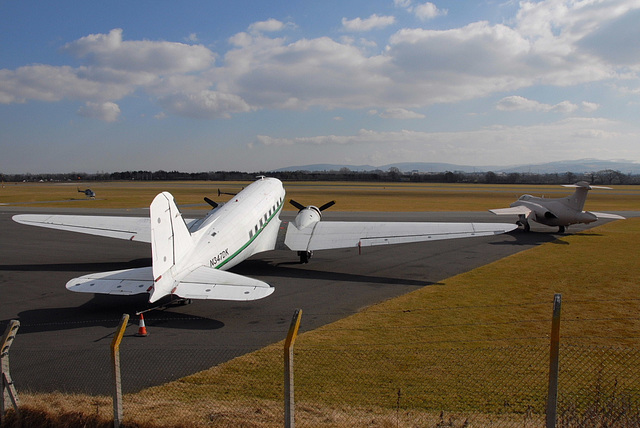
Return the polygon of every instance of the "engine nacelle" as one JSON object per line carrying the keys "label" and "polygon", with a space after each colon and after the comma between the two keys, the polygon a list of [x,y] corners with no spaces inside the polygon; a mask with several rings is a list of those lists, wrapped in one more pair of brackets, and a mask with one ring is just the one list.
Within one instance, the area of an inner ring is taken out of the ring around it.
{"label": "engine nacelle", "polygon": [[322,216],[321,211],[317,207],[313,206],[309,206],[299,211],[293,223],[297,229],[301,230],[313,225],[319,221]]}

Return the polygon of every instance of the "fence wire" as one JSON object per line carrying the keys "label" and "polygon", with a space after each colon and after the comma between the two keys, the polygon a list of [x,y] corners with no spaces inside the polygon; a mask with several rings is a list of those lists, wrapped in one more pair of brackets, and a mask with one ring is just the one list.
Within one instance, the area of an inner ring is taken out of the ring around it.
{"label": "fence wire", "polygon": [[[548,331],[548,320],[529,317],[517,322],[507,320],[478,324],[464,320],[450,325],[432,321],[415,327],[396,319],[397,337],[368,344],[342,340],[342,345],[299,337],[294,350],[295,424],[299,427],[526,427],[544,427],[549,379],[549,339],[540,331]],[[138,349],[135,341],[130,341],[120,352],[125,425],[140,427],[284,427],[284,372],[282,343],[254,351],[248,348],[204,346],[190,349]],[[561,340],[557,419],[557,427],[640,427],[640,352],[636,338],[625,336],[621,346],[596,346],[610,329],[598,327],[600,320],[580,320],[582,328]],[[112,402],[113,381],[108,349],[65,350],[61,349],[28,349],[18,346],[11,350],[11,374],[25,408],[47,409],[52,415],[61,415],[63,425],[73,415],[84,415],[107,423],[113,419]],[[475,341],[453,340],[448,332],[482,328],[484,332],[496,330],[506,324],[513,324],[515,328],[505,329],[502,336],[487,334],[487,339]],[[346,332],[348,337],[369,337],[361,328]],[[74,425],[100,426],[85,420]],[[379,325],[372,325],[366,332],[378,332]],[[3,427],[26,426],[8,421]],[[619,321],[625,323],[639,321],[634,318]],[[416,316],[416,310],[401,316]],[[512,334],[518,338],[504,338]]]}
{"label": "fence wire", "polygon": [[[540,340],[539,344],[496,347],[480,347],[476,344],[439,349],[422,346],[401,349],[389,346],[335,347],[306,347],[302,341],[295,351],[295,419],[297,427],[340,427],[363,426],[400,427],[458,427],[481,426],[508,427],[543,427],[545,422],[548,376],[548,346]],[[265,427],[282,427],[284,421],[282,348],[273,347],[251,355],[248,361],[236,365],[234,361],[167,382],[166,376],[156,379],[156,386],[125,394],[124,403],[125,424],[141,426],[225,427],[230,426]],[[575,344],[561,346],[558,418],[558,427],[640,427],[640,383],[637,378],[640,367],[640,350],[633,348],[610,348]],[[22,397],[23,404],[32,405],[39,400],[55,412],[83,411],[88,414],[109,417],[112,403],[109,395],[53,394],[27,394]],[[124,384],[136,382],[149,375],[142,368],[147,360],[148,350],[130,350],[122,362]],[[240,353],[239,349],[199,349],[189,350],[192,358],[211,361]],[[177,367],[184,354],[154,350],[155,361],[163,366]],[[96,382],[106,382],[104,361],[85,354],[87,364],[93,364]],[[12,373],[20,392],[26,390],[20,386],[23,368]],[[68,367],[59,376],[62,385],[73,369]],[[51,358],[43,351],[43,358]]]}

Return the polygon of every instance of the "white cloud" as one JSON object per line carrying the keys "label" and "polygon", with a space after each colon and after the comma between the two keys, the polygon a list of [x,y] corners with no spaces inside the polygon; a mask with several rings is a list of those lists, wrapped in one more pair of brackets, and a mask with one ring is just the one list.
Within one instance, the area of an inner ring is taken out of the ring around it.
{"label": "white cloud", "polygon": [[[635,36],[637,32],[632,25],[640,7],[637,0],[613,2],[544,0],[539,2],[521,2],[518,14],[511,24],[492,24],[483,21],[445,30],[431,30],[422,28],[400,29],[390,37],[384,52],[375,51],[373,42],[361,41],[356,46],[352,38],[337,40],[327,37],[292,40],[268,36],[292,24],[272,19],[251,24],[248,29],[229,38],[230,49],[220,54],[222,60],[216,65],[218,55],[204,46],[162,41],[124,40],[122,29],[114,29],[106,34],[92,34],[66,44],[61,51],[79,59],[81,66],[29,65],[12,70],[0,69],[0,103],[8,104],[35,100],[52,102],[68,99],[95,103],[116,102],[133,93],[145,93],[170,113],[205,118],[228,117],[236,113],[265,109],[304,109],[316,106],[327,108],[375,109],[389,115],[397,108],[410,110],[438,103],[450,103],[538,85],[565,86],[606,80],[612,84],[623,79],[628,83],[639,76],[640,58],[632,47],[617,45],[628,35]],[[598,107],[594,103],[575,104],[568,101],[551,106],[529,100],[503,99],[497,108],[571,112],[579,108],[590,113]],[[396,22],[394,17],[374,15],[364,19],[342,20],[346,30],[361,31],[383,28]],[[425,17],[444,12],[431,4],[394,0],[397,7],[423,12]],[[622,48],[623,54],[605,54]]]}
{"label": "white cloud", "polygon": [[33,65],[21,67],[13,71],[7,70],[0,70],[0,102],[7,103],[22,103],[32,100],[54,102],[64,99],[95,100],[118,99],[130,93],[135,89],[134,85],[124,81],[120,81],[112,74],[104,77],[104,81],[94,80],[91,75],[97,75],[96,70],[82,67],[76,69],[66,66]]}
{"label": "white cloud", "polygon": [[202,91],[197,93],[178,93],[166,96],[159,99],[160,104],[166,109],[172,113],[184,116],[206,119],[226,118],[230,118],[232,113],[238,113],[251,111],[251,107],[241,98],[233,94],[223,93],[212,91]]}
{"label": "white cloud", "polygon": [[342,18],[342,25],[344,30],[354,32],[371,31],[371,30],[384,28],[394,24],[396,20],[394,16],[379,16],[374,14],[365,19],[357,18],[350,20],[346,18]]}
{"label": "white cloud", "polygon": [[112,102],[106,102],[100,103],[88,102],[77,111],[80,116],[102,120],[106,122],[115,122],[118,118],[121,112],[121,111],[118,105]]}
{"label": "white cloud", "polygon": [[558,112],[569,113],[574,111],[579,107],[568,101],[564,101],[555,105],[553,105],[542,103],[519,96],[510,96],[502,99],[497,103],[496,108],[502,111],[521,111]]}
{"label": "white cloud", "polygon": [[271,19],[254,23],[249,26],[249,32],[253,33],[274,32],[281,31],[285,27],[284,23],[278,20],[271,18]]}
{"label": "white cloud", "polygon": [[401,108],[391,108],[386,110],[379,114],[380,118],[395,119],[417,119],[424,118],[425,115],[408,110]]}
{"label": "white cloud", "polygon": [[569,118],[557,122],[526,126],[493,126],[470,131],[454,132],[423,132],[406,130],[390,132],[383,132],[363,129],[353,135],[332,135],[301,138],[279,138],[262,135],[256,140],[260,144],[272,147],[282,146],[287,148],[287,153],[306,152],[315,146],[341,146],[342,153],[356,156],[352,162],[364,162],[368,153],[376,152],[388,162],[405,161],[411,155],[415,161],[427,161],[431,159],[459,164],[480,165],[504,164],[505,153],[517,152],[530,163],[582,158],[612,159],[617,158],[635,158],[637,140],[640,136],[637,130],[630,131],[620,122],[599,118]]}
{"label": "white cloud", "polygon": [[405,8],[405,9],[410,7],[412,2],[411,0],[394,0],[394,4],[396,7]]}
{"label": "white cloud", "polygon": [[394,0],[394,6],[404,9],[408,12],[414,14],[418,18],[423,21],[429,20],[441,15],[445,15],[449,12],[445,9],[440,9],[434,4],[430,2],[421,3],[414,6],[411,0]]}
{"label": "white cloud", "polygon": [[420,19],[424,21],[425,20],[432,19],[438,16],[445,15],[449,12],[446,10],[441,10],[436,7],[433,3],[427,2],[414,7],[414,12],[416,16]]}
{"label": "white cloud", "polygon": [[206,47],[199,45],[190,45],[172,42],[138,41],[122,41],[122,29],[115,29],[106,34],[93,34],[67,44],[63,47],[63,51],[83,59],[91,66],[109,68],[123,71],[146,72],[156,74],[162,74],[187,73],[202,70],[210,66],[214,59],[213,53]]}
{"label": "white cloud", "polygon": [[510,96],[501,99],[496,105],[496,109],[503,111],[527,111],[548,112],[571,113],[576,112],[580,107],[585,112],[590,113],[596,111],[599,107],[598,103],[587,102],[583,102],[578,105],[566,100],[554,105],[542,103],[519,96]]}

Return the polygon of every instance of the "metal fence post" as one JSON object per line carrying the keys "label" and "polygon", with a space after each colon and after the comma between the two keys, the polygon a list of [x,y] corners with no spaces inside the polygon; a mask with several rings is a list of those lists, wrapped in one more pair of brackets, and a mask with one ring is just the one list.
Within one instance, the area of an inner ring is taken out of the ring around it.
{"label": "metal fence post", "polygon": [[19,402],[18,395],[10,375],[9,364],[9,350],[20,326],[20,322],[16,320],[11,320],[2,337],[2,341],[0,344],[1,370],[0,374],[2,387],[1,391],[2,395],[0,402],[0,424],[4,424],[5,412],[8,407],[8,401],[12,401],[11,402],[17,415],[19,415]]}
{"label": "metal fence post", "polygon": [[552,326],[551,336],[550,353],[549,379],[546,418],[546,428],[555,428],[556,424],[558,389],[559,363],[560,320],[561,306],[562,299],[560,294],[554,294],[554,300]]}
{"label": "metal fence post", "polygon": [[294,313],[284,347],[284,376],[285,416],[285,428],[295,428],[294,411],[295,402],[294,399],[294,387],[293,364],[293,347],[299,327],[302,313],[302,309],[296,309]]}
{"label": "metal fence post", "polygon": [[119,346],[128,323],[129,318],[129,314],[123,314],[122,319],[115,334],[111,344],[111,353],[113,365],[114,381],[113,407],[114,415],[114,427],[119,428],[123,418],[122,389],[121,384],[120,363]]}

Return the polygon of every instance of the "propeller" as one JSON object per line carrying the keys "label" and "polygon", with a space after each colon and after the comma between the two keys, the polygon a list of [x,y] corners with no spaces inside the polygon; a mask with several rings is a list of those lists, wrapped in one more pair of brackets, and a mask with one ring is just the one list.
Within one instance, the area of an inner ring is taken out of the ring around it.
{"label": "propeller", "polygon": [[219,188],[218,191],[218,196],[221,196],[222,194],[234,196],[238,193],[222,192]]}
{"label": "propeller", "polygon": [[212,200],[207,197],[204,197],[204,201],[206,202],[214,208],[214,209],[218,207],[219,205],[219,204]]}
{"label": "propeller", "polygon": [[[307,208],[307,207],[292,199],[290,199],[290,203],[296,208],[300,210]],[[323,211],[327,209],[335,204],[335,201],[330,201],[319,207],[318,208],[319,211]]]}

